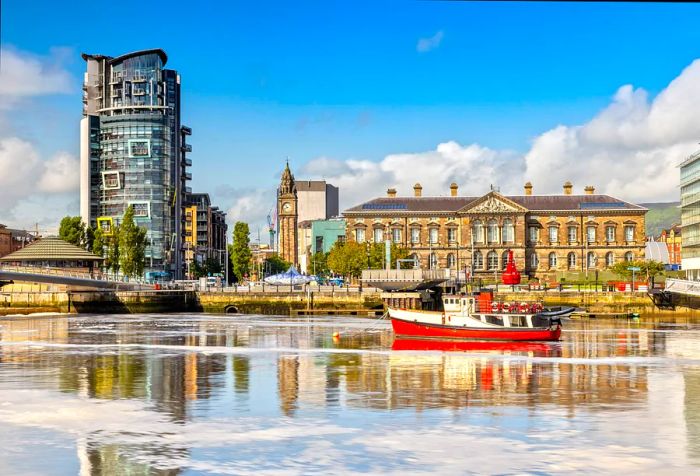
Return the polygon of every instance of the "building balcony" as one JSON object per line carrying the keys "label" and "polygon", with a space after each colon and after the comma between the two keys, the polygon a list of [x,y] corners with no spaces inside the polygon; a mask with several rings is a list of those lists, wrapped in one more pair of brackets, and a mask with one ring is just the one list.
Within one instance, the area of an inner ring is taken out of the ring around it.
{"label": "building balcony", "polygon": [[189,144],[183,144],[183,145],[181,148],[182,151],[185,152],[192,152],[192,146]]}
{"label": "building balcony", "polygon": [[192,165],[192,160],[189,158],[185,158],[184,161],[184,165],[187,167],[191,167]]}
{"label": "building balcony", "polygon": [[192,130],[190,127],[182,125],[180,130],[183,135],[192,135]]}
{"label": "building balcony", "polygon": [[192,194],[192,188],[190,187],[184,187],[184,193],[188,194]]}
{"label": "building balcony", "polygon": [[185,172],[183,175],[184,179],[187,180],[192,180],[192,173],[189,172]]}

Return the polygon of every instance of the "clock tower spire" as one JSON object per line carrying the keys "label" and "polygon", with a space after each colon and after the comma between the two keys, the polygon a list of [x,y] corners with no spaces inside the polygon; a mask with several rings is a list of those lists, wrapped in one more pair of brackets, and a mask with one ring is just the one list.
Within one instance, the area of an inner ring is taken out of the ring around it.
{"label": "clock tower spire", "polygon": [[298,246],[297,235],[298,209],[296,184],[287,159],[286,165],[281,177],[281,180],[277,195],[277,206],[279,229],[279,237],[278,250],[280,257],[298,267]]}

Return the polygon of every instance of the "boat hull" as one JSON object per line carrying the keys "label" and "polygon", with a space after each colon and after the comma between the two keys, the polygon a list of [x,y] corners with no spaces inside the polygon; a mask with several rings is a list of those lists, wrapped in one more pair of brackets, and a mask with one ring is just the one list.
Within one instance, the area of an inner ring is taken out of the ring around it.
{"label": "boat hull", "polygon": [[558,341],[561,334],[561,327],[557,325],[551,328],[491,328],[461,327],[404,320],[392,316],[391,320],[394,333],[398,336],[405,336],[446,339],[479,340],[518,341]]}

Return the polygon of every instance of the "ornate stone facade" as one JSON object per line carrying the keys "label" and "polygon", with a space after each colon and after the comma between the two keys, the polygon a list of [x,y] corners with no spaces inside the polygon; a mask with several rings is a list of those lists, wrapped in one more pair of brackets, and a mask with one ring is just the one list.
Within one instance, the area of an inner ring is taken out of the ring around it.
{"label": "ornate stone facade", "polygon": [[298,212],[298,206],[297,191],[294,177],[287,163],[282,175],[279,190],[278,188],[277,208],[279,228],[279,253],[282,259],[298,266],[299,262],[298,257],[298,239],[297,234]]}
{"label": "ornate stone facade", "polygon": [[[389,189],[388,197],[375,199],[345,211],[347,240],[377,242],[389,239],[407,248],[420,262],[422,267],[461,270],[467,275],[482,276],[497,275],[505,268],[507,251],[512,248],[518,269],[531,277],[554,279],[557,272],[587,272],[609,268],[619,260],[644,259],[645,233],[645,208],[605,195],[595,195],[593,187],[586,187],[584,195],[572,195],[572,185],[566,182],[563,195],[532,195],[532,185],[526,184],[525,195],[508,196],[492,191],[481,197],[458,197],[456,186],[452,184],[450,197],[423,197],[417,191],[413,197],[398,197],[393,189]],[[422,190],[418,183],[413,190]]]}

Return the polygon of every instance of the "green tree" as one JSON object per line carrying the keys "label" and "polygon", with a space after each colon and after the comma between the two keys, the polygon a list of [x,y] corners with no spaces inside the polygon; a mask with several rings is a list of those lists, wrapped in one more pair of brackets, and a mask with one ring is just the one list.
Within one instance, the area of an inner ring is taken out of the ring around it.
{"label": "green tree", "polygon": [[638,260],[634,261],[621,261],[616,263],[610,268],[612,272],[625,279],[629,279],[632,275],[632,271],[627,268],[634,267],[639,268],[641,271],[635,271],[635,279],[643,277],[649,279],[661,274],[665,271],[665,267],[663,263],[652,260]]}
{"label": "green tree", "polygon": [[80,216],[66,216],[61,220],[59,230],[59,238],[77,246],[84,246],[86,241],[85,225],[82,221]]}
{"label": "green tree", "polygon": [[106,268],[112,271],[115,275],[119,272],[120,268],[120,251],[119,244],[120,226],[115,224],[112,228],[112,235],[108,242],[107,259]]}
{"label": "green tree", "polygon": [[329,253],[324,253],[319,251],[314,254],[310,256],[308,271],[318,276],[322,276],[327,275],[329,271],[327,261]]}
{"label": "green tree", "polygon": [[231,268],[236,281],[241,281],[245,275],[249,273],[252,254],[249,245],[250,240],[249,237],[250,232],[248,223],[243,222],[236,222],[234,226],[233,235],[233,240],[230,254]]}
{"label": "green tree", "polygon": [[363,269],[367,268],[367,255],[368,249],[365,245],[355,242],[342,242],[338,241],[332,248],[329,253],[327,260],[327,266],[332,272],[343,276],[356,278],[360,276]]}
{"label": "green tree", "polygon": [[[385,262],[385,243],[375,243],[370,245],[370,255],[369,264],[371,269],[384,269],[386,265]],[[391,243],[391,268],[395,268],[397,259],[405,259],[408,255],[408,250],[400,246],[395,243]]]}
{"label": "green tree", "polygon": [[95,231],[91,226],[85,225],[85,236],[84,245],[85,249],[89,251],[93,251],[94,247]]}
{"label": "green tree", "polygon": [[[105,237],[101,228],[98,227],[94,230],[93,235],[94,237],[92,247],[92,252],[99,256],[104,257],[105,251]],[[102,263],[106,266],[108,264],[105,262]]]}
{"label": "green tree", "polygon": [[145,249],[147,244],[146,229],[138,226],[134,221],[134,209],[129,205],[123,217],[118,238],[119,246],[119,260],[121,269],[126,276],[135,277],[142,276],[145,266]]}
{"label": "green tree", "polygon": [[273,275],[287,271],[292,264],[282,259],[278,254],[274,254],[264,260],[264,268],[265,272],[269,275]]}

